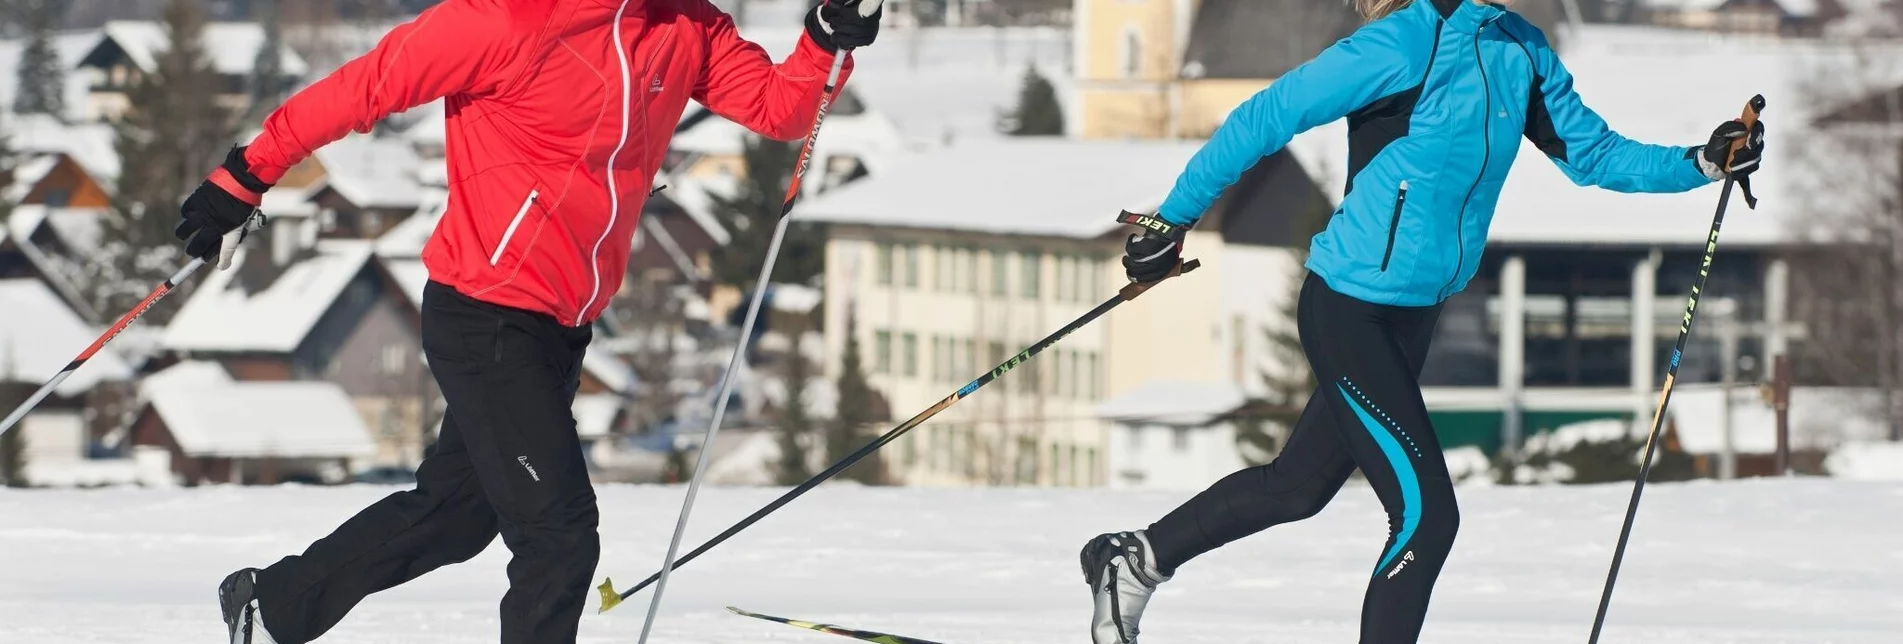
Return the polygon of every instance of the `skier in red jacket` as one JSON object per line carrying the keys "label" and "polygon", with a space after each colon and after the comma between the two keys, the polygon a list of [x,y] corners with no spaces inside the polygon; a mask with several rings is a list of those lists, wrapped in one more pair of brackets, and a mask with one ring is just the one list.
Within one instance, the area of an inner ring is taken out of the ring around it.
{"label": "skier in red jacket", "polygon": [[499,534],[515,556],[507,568],[511,586],[501,604],[501,641],[506,644],[573,643],[599,552],[597,507],[570,411],[591,326],[620,285],[637,220],[676,126],[689,98],[763,136],[790,141],[809,133],[835,52],[870,45],[878,31],[881,0],[826,0],[807,13],[805,34],[789,57],[776,65],[761,47],[740,37],[730,17],[705,0],[446,0],[392,31],[371,51],[300,92],[265,120],[261,136],[233,152],[185,202],[177,234],[192,257],[217,258],[225,235],[242,226],[274,183],[315,149],[416,105],[445,99],[450,203],[422,255],[431,275],[422,306],[422,344],[447,405],[438,443],[418,468],[416,489],[391,495],[366,508],[299,555],[233,573],[219,586],[221,608],[234,643],[302,644],[324,634],[364,597],[482,552]]}

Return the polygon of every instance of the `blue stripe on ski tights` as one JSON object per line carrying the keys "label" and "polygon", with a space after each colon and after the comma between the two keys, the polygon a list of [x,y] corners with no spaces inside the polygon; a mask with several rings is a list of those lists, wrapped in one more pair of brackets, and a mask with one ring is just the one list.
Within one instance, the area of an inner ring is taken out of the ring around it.
{"label": "blue stripe on ski tights", "polygon": [[1374,572],[1378,576],[1406,546],[1419,525],[1421,514],[1421,495],[1418,477],[1403,447],[1356,399],[1348,390],[1337,384],[1338,390],[1379,446],[1389,462],[1401,489],[1403,508],[1403,523],[1400,531]]}

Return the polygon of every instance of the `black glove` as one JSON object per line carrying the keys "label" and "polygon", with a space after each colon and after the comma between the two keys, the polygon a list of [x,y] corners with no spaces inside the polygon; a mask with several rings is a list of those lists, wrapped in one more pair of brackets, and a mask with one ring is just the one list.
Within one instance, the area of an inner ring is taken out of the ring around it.
{"label": "black glove", "polygon": [[1188,227],[1168,223],[1160,218],[1124,212],[1118,221],[1143,227],[1143,233],[1130,235],[1126,242],[1126,255],[1122,261],[1129,279],[1134,282],[1147,283],[1161,280],[1177,267],[1181,259],[1183,238]]}
{"label": "black glove", "polygon": [[229,253],[220,258],[224,238],[234,231],[238,231],[253,219],[263,194],[272,187],[252,174],[245,159],[245,147],[236,147],[228,155],[226,160],[186,199],[181,209],[181,220],[175,229],[175,236],[185,243],[186,255],[210,261],[216,258],[228,263]]}
{"label": "black glove", "polygon": [[837,52],[840,48],[855,49],[872,44],[878,34],[883,0],[824,0],[807,14],[806,29],[810,38],[829,52]]}
{"label": "black glove", "polygon": [[[1733,120],[1722,124],[1715,129],[1709,141],[1698,154],[1697,162],[1701,172],[1714,181],[1721,181],[1728,175],[1742,180],[1759,168],[1764,144],[1764,126],[1762,121],[1756,121],[1748,129],[1741,121]],[[1742,136],[1746,142],[1733,154],[1730,147]]]}

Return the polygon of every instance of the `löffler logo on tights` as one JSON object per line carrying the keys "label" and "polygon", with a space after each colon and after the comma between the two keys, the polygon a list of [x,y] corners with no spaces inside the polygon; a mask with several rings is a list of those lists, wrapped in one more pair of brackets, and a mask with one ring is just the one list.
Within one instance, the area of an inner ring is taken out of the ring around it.
{"label": "l\u00f6ffler logo on tights", "polygon": [[1395,566],[1386,576],[1387,579],[1392,579],[1401,572],[1406,567],[1407,563],[1415,559],[1414,553],[1410,550],[1405,552],[1400,561]]}
{"label": "l\u00f6ffler logo on tights", "polygon": [[539,475],[533,466],[528,461],[527,457],[525,456],[518,456],[518,461],[526,470],[531,476],[534,481],[539,482],[540,480]]}

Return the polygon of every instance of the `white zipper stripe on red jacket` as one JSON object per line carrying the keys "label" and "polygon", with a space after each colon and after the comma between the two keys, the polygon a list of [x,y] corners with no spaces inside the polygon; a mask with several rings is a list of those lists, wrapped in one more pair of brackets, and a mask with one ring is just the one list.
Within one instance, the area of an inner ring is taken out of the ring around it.
{"label": "white zipper stripe on red jacket", "polygon": [[611,154],[607,164],[607,182],[610,199],[610,218],[589,255],[589,265],[593,281],[590,297],[577,313],[575,325],[580,326],[599,295],[601,279],[598,257],[600,247],[610,234],[618,216],[619,204],[619,193],[615,170],[617,159],[625,147],[631,132],[632,102],[631,85],[631,63],[621,29],[623,16],[631,0],[623,0],[615,14],[612,35],[618,56],[620,74],[622,82],[622,130],[619,142]]}

